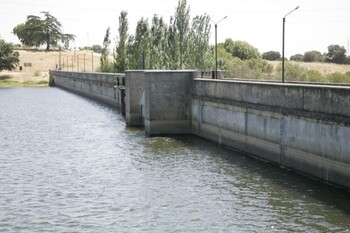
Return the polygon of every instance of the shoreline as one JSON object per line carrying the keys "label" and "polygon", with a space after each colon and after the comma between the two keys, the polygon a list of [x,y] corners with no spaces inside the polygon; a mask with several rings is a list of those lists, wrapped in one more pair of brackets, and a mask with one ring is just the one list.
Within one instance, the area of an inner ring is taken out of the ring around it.
{"label": "shoreline", "polygon": [[47,81],[26,81],[24,82],[4,80],[0,80],[0,88],[4,88],[21,87],[44,87],[48,86],[49,82]]}
{"label": "shoreline", "polygon": [[24,72],[0,72],[0,87],[37,87],[48,86],[49,81],[48,72],[42,72],[38,75],[34,75],[30,73]]}

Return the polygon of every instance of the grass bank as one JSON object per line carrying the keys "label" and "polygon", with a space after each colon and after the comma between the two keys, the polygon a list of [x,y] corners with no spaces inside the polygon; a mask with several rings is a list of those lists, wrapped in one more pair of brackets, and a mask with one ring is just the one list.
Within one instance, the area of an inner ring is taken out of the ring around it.
{"label": "grass bank", "polygon": [[13,75],[10,73],[0,73],[0,87],[35,87],[48,86],[48,79],[44,78],[44,79],[34,77],[32,78],[29,77],[29,78],[22,75]]}
{"label": "grass bank", "polygon": [[0,87],[39,87],[48,86],[48,81],[26,81],[22,82],[9,80],[0,80]]}

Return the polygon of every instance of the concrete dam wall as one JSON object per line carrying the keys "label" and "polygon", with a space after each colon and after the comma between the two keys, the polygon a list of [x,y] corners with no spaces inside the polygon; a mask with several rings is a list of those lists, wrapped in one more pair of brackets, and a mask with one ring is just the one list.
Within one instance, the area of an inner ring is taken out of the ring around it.
{"label": "concrete dam wall", "polygon": [[125,113],[125,93],[124,89],[125,81],[125,74],[105,73],[82,73],[78,72],[56,71],[50,71],[50,75],[49,86],[57,86],[71,91],[102,102],[109,105],[116,107]]}
{"label": "concrete dam wall", "polygon": [[[350,138],[350,87],[345,87],[302,85],[298,84],[282,84],[203,79],[198,78],[199,74],[195,71],[127,71],[126,76],[125,88],[126,94],[126,123],[130,126],[144,125],[146,135],[193,134],[216,142],[220,144],[281,165],[344,187],[350,189],[350,146],[348,142]],[[64,84],[66,88],[76,89],[80,86],[66,79],[73,79],[65,75],[70,72],[54,72],[53,77],[57,86]]]}
{"label": "concrete dam wall", "polygon": [[250,154],[279,164],[345,187],[350,188],[350,124],[350,89],[345,87],[318,86],[289,84],[279,84],[248,82],[241,82],[217,80],[202,80],[196,79],[193,86],[192,99],[192,133]]}

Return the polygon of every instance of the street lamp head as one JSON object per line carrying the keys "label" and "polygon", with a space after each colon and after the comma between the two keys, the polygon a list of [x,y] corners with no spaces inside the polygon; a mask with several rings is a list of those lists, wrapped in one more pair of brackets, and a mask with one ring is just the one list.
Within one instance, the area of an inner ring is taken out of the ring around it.
{"label": "street lamp head", "polygon": [[216,23],[215,22],[216,25],[219,24],[219,23],[229,17],[227,16],[226,16],[220,20]]}
{"label": "street lamp head", "polygon": [[284,16],[283,21],[283,29],[282,44],[282,83],[284,83],[284,44],[285,28],[285,20],[286,16],[290,14],[296,10],[300,8],[300,6],[297,6],[297,7]]}
{"label": "street lamp head", "polygon": [[300,8],[300,6],[298,6],[284,16],[285,19],[286,17],[287,16],[293,12]]}

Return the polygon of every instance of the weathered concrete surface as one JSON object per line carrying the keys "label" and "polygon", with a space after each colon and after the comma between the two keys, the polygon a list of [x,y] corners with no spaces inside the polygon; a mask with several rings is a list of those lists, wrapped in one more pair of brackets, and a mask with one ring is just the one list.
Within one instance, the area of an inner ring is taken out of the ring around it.
{"label": "weathered concrete surface", "polygon": [[[126,118],[128,125],[140,125],[145,124],[146,135],[194,134],[258,157],[344,187],[350,189],[350,111],[350,87],[319,86],[290,84],[282,84],[203,79],[195,78],[200,76],[196,71],[128,71],[126,75]],[[118,85],[118,74],[94,74],[53,71],[51,76],[56,85],[91,97],[115,105],[118,101],[119,96],[114,87]]]}
{"label": "weathered concrete surface", "polygon": [[144,126],[144,92],[145,86],[144,71],[126,71],[126,86],[125,84],[126,91],[126,122],[128,126]]}
{"label": "weathered concrete surface", "polygon": [[122,93],[119,89],[119,86],[122,85],[124,74],[95,73],[81,73],[77,72],[55,71],[50,71],[50,82],[51,84],[80,94],[100,101],[113,106],[120,108],[122,107],[121,98],[122,100]]}
{"label": "weathered concrete surface", "polygon": [[191,86],[193,78],[198,73],[191,71],[144,71],[145,85],[145,130],[147,135],[181,134],[191,134]]}
{"label": "weathered concrete surface", "polygon": [[345,87],[336,87],[304,85],[238,82],[216,80],[216,81],[196,79],[193,84],[192,117],[192,132],[197,135],[240,150],[253,155],[314,176],[330,182],[350,188],[350,137],[350,89]]}

